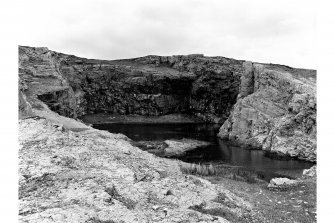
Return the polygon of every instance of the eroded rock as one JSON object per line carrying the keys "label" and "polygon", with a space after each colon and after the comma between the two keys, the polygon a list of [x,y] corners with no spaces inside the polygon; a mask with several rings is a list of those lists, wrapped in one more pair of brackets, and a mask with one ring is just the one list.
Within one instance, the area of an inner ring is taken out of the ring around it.
{"label": "eroded rock", "polygon": [[26,95],[29,95],[29,100],[37,103],[37,99],[47,105],[52,110],[61,115],[73,118],[87,114],[108,113],[127,115],[159,116],[171,114],[186,114],[196,116],[205,121],[222,123],[229,114],[231,108],[235,102],[238,92],[240,74],[242,70],[242,61],[220,57],[206,57],[198,55],[162,57],[158,56],[150,56],[132,59],[111,61],[86,59],[51,51],[46,48],[36,48],[19,46],[20,79],[27,85]]}
{"label": "eroded rock", "polygon": [[286,155],[309,161],[316,161],[316,72],[312,70],[296,69],[275,65],[253,64],[247,61],[244,66],[246,71],[241,78],[241,85],[238,99],[229,117],[220,129],[218,136],[222,138],[228,138],[248,146],[256,147],[282,155]]}
{"label": "eroded rock", "polygon": [[74,118],[82,116],[86,114],[109,113],[121,115],[130,115],[166,117],[172,114],[183,114],[199,118],[204,122],[224,123],[219,132],[219,137],[232,139],[246,146],[256,147],[276,153],[314,162],[316,158],[316,76],[315,70],[297,69],[280,65],[253,63],[236,60],[222,57],[206,57],[202,55],[158,56],[149,56],[132,59],[111,61],[87,59],[55,52],[44,48],[36,48],[19,46],[20,106],[20,115],[32,114],[54,120],[62,119],[55,116],[50,110],[54,111],[63,116]]}

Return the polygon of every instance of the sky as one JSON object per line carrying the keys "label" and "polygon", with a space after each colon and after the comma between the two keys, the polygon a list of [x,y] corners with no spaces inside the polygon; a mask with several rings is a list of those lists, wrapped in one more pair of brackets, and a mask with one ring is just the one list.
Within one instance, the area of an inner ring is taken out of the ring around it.
{"label": "sky", "polygon": [[16,6],[16,11],[19,17],[18,41],[20,45],[37,46],[45,46],[52,50],[87,58],[102,59],[117,59],[138,57],[148,55],[173,55],[201,53],[207,56],[221,56],[258,62],[283,64],[295,67],[308,68],[316,68],[316,8],[315,1],[291,1],[283,0],[279,1],[209,0],[109,0],[65,1],[32,0],[28,1],[22,1]]}

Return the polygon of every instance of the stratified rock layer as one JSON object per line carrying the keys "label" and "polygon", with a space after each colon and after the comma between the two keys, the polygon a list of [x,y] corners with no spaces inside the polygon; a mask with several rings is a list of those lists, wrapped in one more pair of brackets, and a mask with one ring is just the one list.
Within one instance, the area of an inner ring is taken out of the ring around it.
{"label": "stratified rock layer", "polygon": [[174,56],[167,57],[153,56],[124,60],[109,61],[101,60],[92,60],[59,53],[43,48],[19,47],[19,70],[21,82],[29,87],[24,91],[29,100],[35,101],[34,105],[44,103],[52,110],[61,115],[73,118],[87,114],[110,113],[126,115],[133,114],[152,116],[158,116],[170,114],[187,114],[200,117],[205,121],[214,122],[223,122],[229,115],[230,110],[236,101],[239,85],[239,80],[242,70],[242,61],[235,60],[222,57],[206,57],[202,55]]}
{"label": "stratified rock layer", "polygon": [[[149,117],[173,117],[186,115],[207,122],[224,123],[220,130],[218,137],[229,138],[247,146],[256,147],[279,154],[310,161],[316,161],[316,70],[296,69],[280,65],[254,63],[237,60],[220,57],[206,57],[202,55],[174,56],[149,56],[132,59],[111,61],[86,59],[51,51],[46,48],[19,47],[19,110],[20,117],[40,116],[56,121],[67,117],[75,118],[88,114],[106,113],[121,115],[139,115]],[[57,112],[59,116],[55,115],[52,111]],[[87,128],[83,125],[77,128]],[[72,119],[67,119],[70,124]]]}
{"label": "stratified rock layer", "polygon": [[244,73],[241,77],[241,84],[238,99],[229,117],[221,128],[218,136],[222,138],[227,138],[237,141],[242,144],[253,147],[258,147],[282,155],[286,155],[309,161],[316,161],[316,72],[312,70],[296,69],[283,66],[273,65],[265,65],[248,62],[244,63]]}

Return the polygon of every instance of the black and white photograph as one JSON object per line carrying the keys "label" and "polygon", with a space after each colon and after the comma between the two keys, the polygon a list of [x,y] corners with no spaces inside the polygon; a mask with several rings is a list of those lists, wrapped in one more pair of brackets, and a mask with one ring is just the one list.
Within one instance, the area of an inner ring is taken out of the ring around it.
{"label": "black and white photograph", "polygon": [[[228,223],[296,223],[333,222],[319,219],[319,172],[326,174],[334,165],[332,161],[320,161],[318,151],[332,150],[332,144],[319,143],[324,137],[331,138],[330,130],[319,138],[319,103],[332,104],[332,99],[319,100],[319,89],[325,89],[334,83],[334,79],[327,79],[331,74],[319,74],[318,45],[318,1],[281,1],[161,0],[122,0],[47,1],[19,1],[12,5],[18,25],[9,33],[15,35],[14,58],[14,73],[5,73],[14,80],[11,90],[13,98],[8,106],[13,107],[14,122],[3,125],[4,137],[10,136],[10,128],[14,128],[14,146],[5,146],[1,149],[14,151],[12,168],[5,164],[4,170],[14,169],[14,174],[5,173],[14,177],[14,183],[6,185],[13,188],[16,197],[9,198],[16,204],[12,218],[2,222],[43,223],[193,223],[197,222]],[[326,78],[326,86],[319,86],[319,78]],[[329,200],[334,192],[328,183]],[[3,155],[3,159],[9,161],[9,156]],[[9,98],[9,91],[2,94]],[[4,79],[3,86],[10,82]]]}

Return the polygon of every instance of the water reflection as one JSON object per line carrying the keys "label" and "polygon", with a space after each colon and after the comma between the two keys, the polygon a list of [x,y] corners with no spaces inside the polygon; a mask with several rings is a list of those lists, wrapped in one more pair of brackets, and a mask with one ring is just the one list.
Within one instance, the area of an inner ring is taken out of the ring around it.
{"label": "water reflection", "polygon": [[258,150],[246,150],[236,146],[232,146],[230,142],[218,139],[216,136],[219,127],[218,125],[200,124],[119,124],[100,124],[93,127],[115,133],[121,133],[136,141],[145,140],[158,140],[190,138],[211,142],[211,145],[207,147],[187,152],[181,159],[187,162],[202,163],[227,164],[237,166],[243,166],[255,170],[295,176],[301,174],[304,169],[309,168],[313,165],[312,163],[295,160],[276,160],[265,156],[264,151]]}
{"label": "water reflection", "polygon": [[290,159],[286,160],[282,160],[272,159],[264,155],[264,151],[258,150],[247,150],[234,146],[228,145],[230,144],[226,142],[218,139],[218,143],[220,151],[220,156],[223,161],[230,164],[239,166],[243,166],[251,168],[257,170],[274,172],[287,175],[290,172],[292,172],[292,175],[301,174],[303,169],[312,167],[312,163]]}

